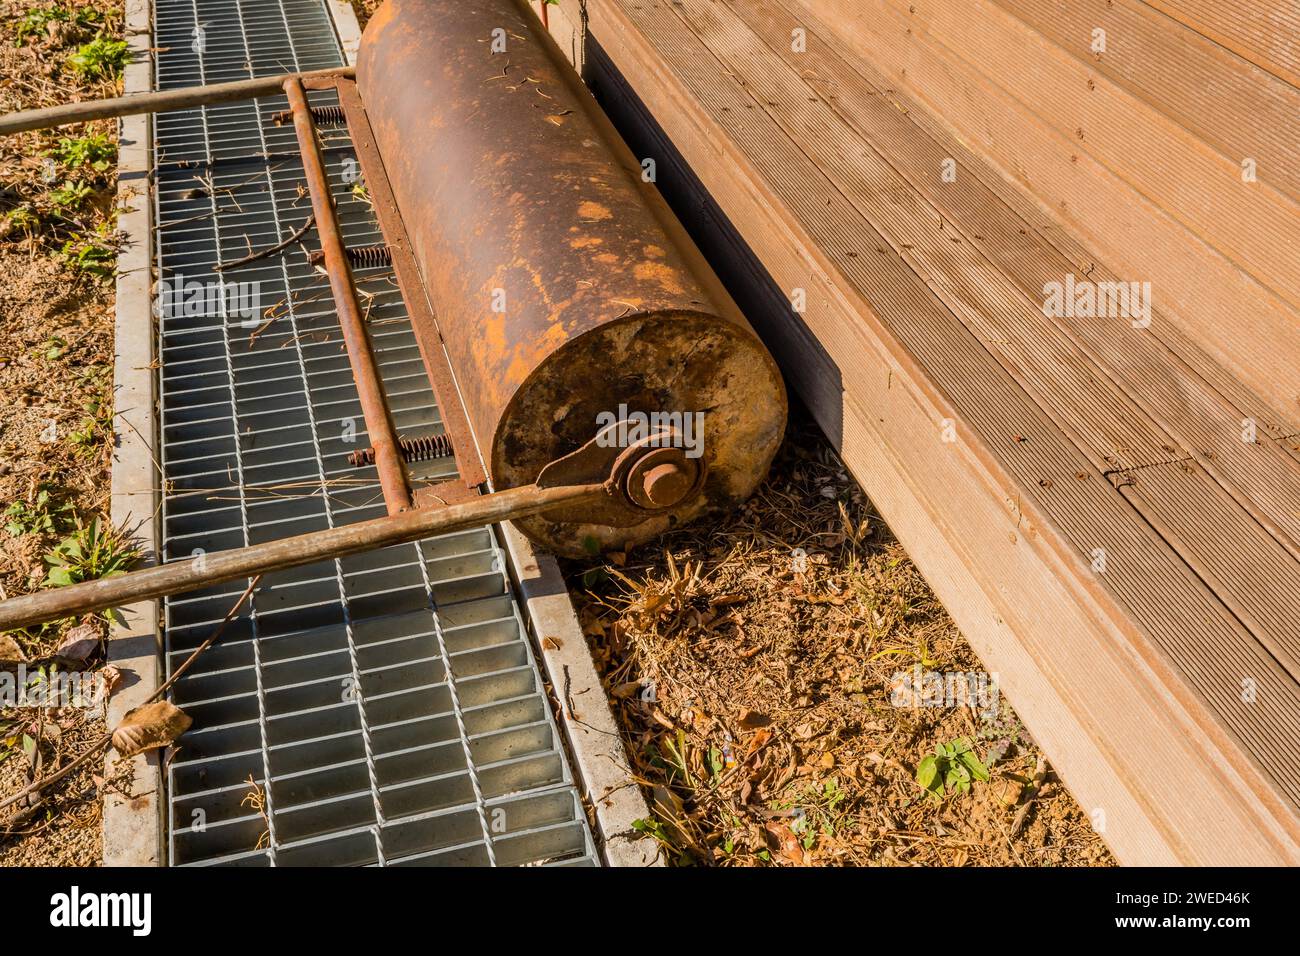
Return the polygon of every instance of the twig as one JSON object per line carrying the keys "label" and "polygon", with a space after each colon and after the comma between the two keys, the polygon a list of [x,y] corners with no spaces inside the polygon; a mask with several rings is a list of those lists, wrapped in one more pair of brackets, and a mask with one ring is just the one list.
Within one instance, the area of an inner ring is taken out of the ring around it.
{"label": "twig", "polygon": [[282,250],[305,236],[314,224],[314,214],[306,220],[302,226],[286,239],[273,246],[227,263],[219,263],[213,267],[213,272],[220,272],[270,256]]}
{"label": "twig", "polygon": [[1019,809],[1013,822],[1011,830],[1011,838],[1016,837],[1024,825],[1030,810],[1040,791],[1047,774],[1047,762],[1044,756],[1039,755],[1034,774],[1030,787],[1033,792]]}
{"label": "twig", "polygon": [[[258,574],[250,583],[209,638],[196,648],[191,654],[176,670],[144,703],[151,703],[161,698],[186,671],[200,654],[218,640],[262,578]],[[57,782],[88,762],[112,742],[112,731],[97,740],[85,751],[68,764],[44,778],[34,782],[23,790],[0,801],[0,809],[4,809]]]}

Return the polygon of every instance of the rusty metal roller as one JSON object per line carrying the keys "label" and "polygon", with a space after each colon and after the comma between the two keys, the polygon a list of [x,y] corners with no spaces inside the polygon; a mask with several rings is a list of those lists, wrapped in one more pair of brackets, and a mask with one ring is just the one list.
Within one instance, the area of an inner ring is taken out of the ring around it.
{"label": "rusty metal roller", "polygon": [[[616,133],[531,13],[509,0],[388,0],[372,18],[362,40],[357,73],[360,91],[480,447],[497,490],[533,483],[544,467],[592,441],[600,424],[621,415],[620,439],[633,440],[654,413],[666,429],[680,416],[703,413],[702,442],[684,451],[644,455],[626,478],[630,485],[621,511],[525,518],[522,530],[561,553],[580,554],[641,542],[709,511],[734,507],[748,497],[766,472],[784,430],[785,391],[775,364]],[[686,418],[676,436],[664,444],[686,444]]]}

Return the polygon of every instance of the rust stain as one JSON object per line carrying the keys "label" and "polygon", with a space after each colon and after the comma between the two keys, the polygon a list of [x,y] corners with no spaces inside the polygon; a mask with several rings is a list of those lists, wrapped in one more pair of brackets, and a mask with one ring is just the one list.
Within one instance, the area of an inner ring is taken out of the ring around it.
{"label": "rust stain", "polygon": [[579,203],[578,210],[578,215],[580,219],[592,221],[602,221],[612,219],[613,215],[609,208],[599,203],[589,200],[585,200]]}
{"label": "rust stain", "polygon": [[663,262],[641,262],[634,267],[633,274],[638,280],[656,283],[671,295],[680,295],[685,291],[680,280],[678,271]]}

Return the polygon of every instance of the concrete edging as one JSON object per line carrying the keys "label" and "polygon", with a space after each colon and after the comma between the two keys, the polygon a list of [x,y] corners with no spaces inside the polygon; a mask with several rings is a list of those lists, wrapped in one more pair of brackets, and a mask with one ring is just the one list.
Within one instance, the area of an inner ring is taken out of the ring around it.
{"label": "concrete edging", "polygon": [[498,525],[526,611],[535,647],[558,701],[558,721],[563,726],[585,795],[594,808],[606,863],[611,866],[663,866],[662,854],[654,840],[633,830],[633,821],[651,816],[648,806],[631,772],[621,736],[556,560],[549,553],[539,552],[511,523]]}
{"label": "concrete edging", "polygon": [[342,50],[345,63],[355,67],[362,33],[354,9],[348,0],[325,0],[327,9]]}
{"label": "concrete edging", "polygon": [[[125,116],[119,127],[117,222],[121,240],[116,277],[113,460],[111,471],[111,519],[115,526],[125,527],[142,546],[145,566],[158,562],[157,511],[160,478],[156,464],[155,332],[152,307],[152,204],[150,174],[151,116]],[[130,759],[132,772],[122,792],[106,791],[102,815],[103,861],[105,866],[156,866],[164,864],[162,781],[159,750]],[[107,644],[107,661],[122,673],[121,683],[107,705],[107,726],[116,726],[130,709],[143,703],[158,687],[162,671],[158,601],[147,601],[122,609],[126,625],[113,624]],[[133,59],[124,72],[124,93],[145,92],[152,88],[152,42],[149,0],[127,0],[125,28]],[[111,779],[120,758],[110,749],[105,760],[105,779]]]}

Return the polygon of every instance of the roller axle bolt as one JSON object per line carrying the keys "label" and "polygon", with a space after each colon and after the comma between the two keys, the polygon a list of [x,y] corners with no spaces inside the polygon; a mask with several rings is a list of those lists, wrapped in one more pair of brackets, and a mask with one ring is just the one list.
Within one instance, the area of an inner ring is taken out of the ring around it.
{"label": "roller axle bolt", "polygon": [[682,501],[694,483],[694,477],[676,463],[664,463],[652,467],[644,474],[643,487],[646,498],[657,507],[663,508],[670,507]]}
{"label": "roller axle bolt", "polygon": [[660,448],[649,452],[633,464],[628,474],[626,485],[628,497],[637,505],[652,510],[661,510],[673,507],[683,502],[696,488],[700,474],[698,462],[686,458],[680,448]]}

